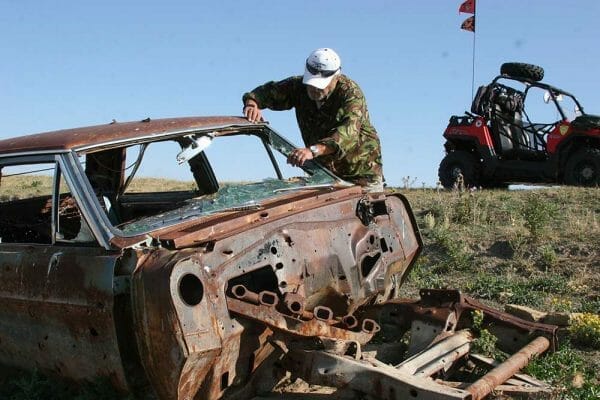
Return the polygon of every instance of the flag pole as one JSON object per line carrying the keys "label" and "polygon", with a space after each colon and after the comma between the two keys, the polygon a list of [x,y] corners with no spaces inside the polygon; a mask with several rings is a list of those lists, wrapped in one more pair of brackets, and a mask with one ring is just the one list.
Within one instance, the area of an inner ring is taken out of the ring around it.
{"label": "flag pole", "polygon": [[472,82],[471,99],[475,98],[474,97],[474,87],[475,65],[475,56],[476,42],[477,22],[476,13],[477,7],[476,7],[473,14],[474,20],[473,42],[472,57]]}

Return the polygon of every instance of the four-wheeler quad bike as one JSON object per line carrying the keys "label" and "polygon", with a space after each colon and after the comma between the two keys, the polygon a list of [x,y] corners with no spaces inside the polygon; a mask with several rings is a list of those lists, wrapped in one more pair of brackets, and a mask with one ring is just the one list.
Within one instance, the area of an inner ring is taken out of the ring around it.
{"label": "four-wheeler quad bike", "polygon": [[444,187],[451,188],[459,183],[467,187],[504,187],[511,183],[564,183],[569,185],[590,186],[600,185],[600,117],[584,113],[582,105],[572,94],[542,82],[544,72],[541,67],[523,63],[504,63],[501,67],[499,76],[495,77],[490,84],[479,88],[472,103],[471,112],[466,112],[464,116],[452,116],[444,133],[446,155],[439,165],[439,180]]}

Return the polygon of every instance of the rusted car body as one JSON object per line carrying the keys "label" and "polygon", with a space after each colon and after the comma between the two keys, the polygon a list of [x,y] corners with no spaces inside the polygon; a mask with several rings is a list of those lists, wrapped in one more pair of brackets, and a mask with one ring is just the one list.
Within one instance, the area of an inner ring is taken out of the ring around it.
{"label": "rusted car body", "polygon": [[[483,398],[490,389],[463,390],[437,383],[434,391],[427,385],[450,367],[445,362],[424,372],[414,366],[389,372],[376,357],[359,356],[374,336],[395,326],[387,337],[396,341],[412,330],[410,353],[419,354],[449,336],[455,339],[445,350],[461,349],[452,362],[465,357],[473,337],[467,330],[471,319],[463,310],[475,307],[458,294],[427,292],[419,302],[392,300],[423,246],[408,202],[401,194],[369,194],[339,179],[317,163],[308,163],[300,170],[285,165],[286,156],[294,147],[266,124],[253,124],[239,117],[194,117],[119,123],[38,134],[0,141],[0,364],[43,371],[79,381],[108,376],[114,386],[126,392],[150,392],[162,399],[250,398],[257,388],[264,388],[287,371],[310,382],[359,391],[387,399],[418,395],[423,398]],[[555,331],[550,327],[511,320],[485,308],[486,321],[510,334],[512,344],[524,344],[525,360],[555,344]],[[492,389],[510,379],[523,364],[523,359],[501,367],[501,376],[492,379]],[[258,170],[262,179],[245,179],[248,170]],[[359,384],[358,376],[379,386]],[[432,359],[426,352],[424,358],[428,366]],[[322,365],[331,365],[331,376]],[[255,164],[267,162],[267,170]],[[526,348],[533,339],[535,349]]]}

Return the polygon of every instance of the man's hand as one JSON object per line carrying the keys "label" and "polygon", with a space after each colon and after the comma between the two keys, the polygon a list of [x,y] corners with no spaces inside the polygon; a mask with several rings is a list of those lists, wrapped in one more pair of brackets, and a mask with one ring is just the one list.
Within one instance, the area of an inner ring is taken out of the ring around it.
{"label": "man's hand", "polygon": [[310,160],[314,158],[312,153],[309,148],[299,148],[293,150],[289,155],[288,160],[287,158],[287,163],[296,166],[302,166],[306,160]]}
{"label": "man's hand", "polygon": [[248,99],[245,104],[243,111],[244,116],[251,122],[259,122],[263,121],[262,113],[258,105],[254,100]]}

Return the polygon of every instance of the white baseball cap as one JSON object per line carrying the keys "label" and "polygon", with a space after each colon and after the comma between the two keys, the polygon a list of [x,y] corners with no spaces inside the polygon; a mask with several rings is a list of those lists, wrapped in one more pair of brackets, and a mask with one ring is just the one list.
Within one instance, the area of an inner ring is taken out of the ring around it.
{"label": "white baseball cap", "polygon": [[311,53],[306,60],[304,76],[302,82],[307,85],[313,86],[319,89],[323,89],[328,86],[334,76],[341,73],[341,62],[337,53],[333,50],[329,48],[319,48]]}

